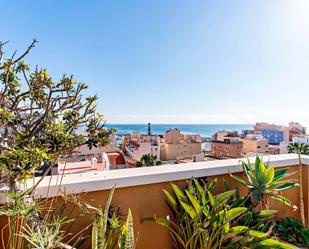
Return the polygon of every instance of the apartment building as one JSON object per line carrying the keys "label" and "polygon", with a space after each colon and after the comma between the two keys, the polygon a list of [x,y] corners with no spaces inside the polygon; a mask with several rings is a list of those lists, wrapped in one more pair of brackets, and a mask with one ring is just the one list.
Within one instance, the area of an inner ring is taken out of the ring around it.
{"label": "apartment building", "polygon": [[170,129],[165,133],[160,145],[161,150],[161,154],[160,159],[164,161],[167,160],[176,160],[191,159],[195,156],[201,154],[202,140],[201,136],[199,135],[182,134],[179,129]]}
{"label": "apartment building", "polygon": [[212,156],[219,158],[239,158],[243,156],[243,143],[237,131],[219,131],[212,136]]}
{"label": "apartment building", "polygon": [[241,142],[243,143],[243,153],[244,155],[248,155],[249,153],[260,154],[268,153],[268,140],[261,136],[250,134],[243,138],[241,138]]}
{"label": "apartment building", "polygon": [[303,126],[296,122],[290,122],[288,126],[284,126],[272,124],[261,122],[262,123],[258,123],[254,126],[254,130],[261,131],[263,137],[267,139],[268,139],[268,143],[271,145],[278,145],[283,141],[292,141],[293,137],[298,135],[305,134],[306,130]]}
{"label": "apartment building", "polygon": [[212,140],[219,141],[223,141],[227,139],[231,140],[232,141],[239,141],[240,137],[239,133],[236,131],[226,131],[222,130],[224,131],[219,131],[215,133],[212,137]]}
{"label": "apartment building", "polygon": [[254,127],[255,130],[260,131],[261,131],[262,136],[266,139],[268,139],[268,143],[272,145],[278,145],[283,141],[288,141],[289,139],[289,131],[288,127],[272,124],[262,122],[260,123],[256,123],[256,125]]}
{"label": "apartment building", "polygon": [[301,136],[306,134],[306,128],[304,127],[300,124],[296,122],[290,122],[289,125],[289,141],[292,141],[293,139],[293,137]]}
{"label": "apartment building", "polygon": [[233,141],[229,140],[221,141],[215,140],[213,141],[212,142],[213,154],[211,154],[215,157],[222,158],[228,157],[229,158],[241,158],[243,155],[242,148],[243,150],[243,143],[240,141]]}
{"label": "apartment building", "polygon": [[157,156],[158,160],[160,157],[160,138],[159,136],[151,135],[142,135],[138,132],[132,132],[130,136],[123,136],[122,142],[123,146],[123,149],[128,156],[133,159],[137,161],[139,161],[143,155],[147,154],[151,154]]}

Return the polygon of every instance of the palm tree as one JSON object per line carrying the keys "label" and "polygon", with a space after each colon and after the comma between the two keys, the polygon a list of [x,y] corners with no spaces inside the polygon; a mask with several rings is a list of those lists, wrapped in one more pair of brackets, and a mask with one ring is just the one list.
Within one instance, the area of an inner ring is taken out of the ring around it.
{"label": "palm tree", "polygon": [[307,144],[295,142],[292,143],[288,145],[288,152],[290,153],[294,153],[298,154],[299,166],[299,177],[300,195],[300,211],[301,221],[304,226],[306,225],[305,222],[304,206],[303,193],[303,171],[301,155],[303,154],[305,155],[309,155],[309,145]]}
{"label": "palm tree", "polygon": [[145,156],[144,154],[139,162],[138,161],[136,165],[137,167],[150,166],[155,166],[160,165],[162,164],[160,160],[157,160],[157,156],[155,155],[149,154],[145,154]]}

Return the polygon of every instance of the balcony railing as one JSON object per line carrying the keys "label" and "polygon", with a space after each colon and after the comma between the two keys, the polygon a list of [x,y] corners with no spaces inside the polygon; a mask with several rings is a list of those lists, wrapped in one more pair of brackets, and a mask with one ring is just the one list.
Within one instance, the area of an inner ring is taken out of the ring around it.
{"label": "balcony railing", "polygon": [[[59,196],[63,193],[70,194],[82,194],[82,200],[93,206],[104,205],[111,188],[117,186],[112,203],[114,207],[119,207],[125,212],[129,207],[133,212],[135,233],[138,237],[137,248],[146,248],[150,249],[165,248],[170,248],[170,239],[167,230],[153,223],[142,223],[141,219],[157,214],[158,216],[169,215],[169,213],[162,190],[164,188],[170,190],[170,182],[175,182],[180,185],[185,185],[187,179],[194,177],[207,177],[210,179],[218,178],[218,191],[224,191],[224,182],[228,183],[230,188],[234,188],[236,183],[230,179],[229,172],[242,175],[242,168],[239,164],[239,159],[224,160],[189,163],[117,170],[54,176],[45,177],[36,190],[36,198],[42,198]],[[298,179],[299,165],[297,154],[286,154],[263,157],[265,162],[269,161],[270,165],[276,167],[288,167],[290,172],[296,172],[292,177]],[[309,156],[303,156],[303,185],[305,208],[306,219],[308,222],[309,202]],[[280,204],[271,202],[269,207],[279,209],[279,217],[288,216],[299,217],[299,210],[294,211]],[[284,195],[292,201],[295,205],[299,206],[299,187],[285,191]],[[90,219],[85,217],[81,220],[73,225],[77,227],[84,227],[90,223]],[[244,188],[240,187],[240,192],[248,191]],[[34,183],[29,181],[28,186]],[[249,159],[253,161],[254,157]]]}

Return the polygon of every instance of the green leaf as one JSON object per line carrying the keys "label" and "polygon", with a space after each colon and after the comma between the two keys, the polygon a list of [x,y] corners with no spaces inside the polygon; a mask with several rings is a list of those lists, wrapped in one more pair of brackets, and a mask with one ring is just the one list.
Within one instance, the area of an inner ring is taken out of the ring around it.
{"label": "green leaf", "polygon": [[230,226],[228,222],[227,221],[224,225],[223,223],[223,230],[226,235],[229,231],[230,227]]}
{"label": "green leaf", "polygon": [[[262,172],[265,170],[261,171],[261,161],[259,157],[257,156],[255,160],[255,170],[256,178],[259,179],[260,179],[260,177],[262,173]],[[264,167],[264,164],[263,165]]]}
{"label": "green leaf", "polygon": [[246,226],[233,226],[235,227],[232,227],[229,229],[229,233],[238,234],[242,233],[248,230],[248,227]]}
{"label": "green leaf", "polygon": [[257,181],[255,172],[253,171],[249,158],[248,160],[248,164],[247,164],[243,161],[241,161],[243,169],[248,180],[251,185],[254,186],[258,187],[259,185],[258,181]]}
{"label": "green leaf", "polygon": [[281,191],[286,190],[292,188],[296,186],[300,186],[299,185],[297,182],[288,182],[284,184],[275,188],[276,191]]}
{"label": "green leaf", "polygon": [[203,206],[206,205],[206,194],[205,190],[200,184],[197,179],[194,179],[194,183],[197,189],[200,194],[201,198],[201,201]]}
{"label": "green leaf", "polygon": [[281,169],[275,170],[275,171],[274,179],[272,180],[276,181],[282,179],[285,175],[288,170],[288,168],[283,168],[285,169]]}
{"label": "green leaf", "polygon": [[208,191],[211,192],[213,192],[217,184],[217,178],[212,181],[210,183],[208,187]]}
{"label": "green leaf", "polygon": [[132,214],[130,208],[128,211],[128,214],[125,226],[125,249],[134,249],[135,245],[134,238],[133,219]]}
{"label": "green leaf", "polygon": [[293,208],[294,209],[298,208],[296,207],[298,206],[293,205],[291,201],[285,197],[280,195],[275,194],[271,192],[268,192],[267,195],[269,196],[273,199],[287,206],[289,206]]}
{"label": "green leaf", "polygon": [[252,185],[248,183],[240,177],[234,175],[230,173],[231,178],[232,178],[238,182],[246,187],[250,188],[254,188],[253,187]]}
{"label": "green leaf", "polygon": [[300,232],[305,241],[306,245],[309,245],[309,229],[302,229]]}
{"label": "green leaf", "polygon": [[258,231],[254,230],[249,230],[249,236],[251,236],[257,238],[266,238],[268,235],[269,234]]}
{"label": "green leaf", "polygon": [[208,196],[210,204],[212,205],[210,206],[214,206],[215,200],[215,199],[211,192],[209,191],[207,191]]}
{"label": "green leaf", "polygon": [[249,172],[253,171],[252,170],[251,164],[248,158],[248,164],[247,164],[243,161],[241,161],[242,166],[243,170],[244,171],[246,176],[248,177],[249,176]]}
{"label": "green leaf", "polygon": [[163,191],[167,199],[171,205],[171,206],[175,208],[176,206],[177,208],[177,203],[173,196],[166,190],[164,188]]}
{"label": "green leaf", "polygon": [[217,207],[225,205],[225,204],[236,192],[236,190],[229,190],[231,191],[227,191],[220,194],[215,197],[215,199],[214,206]]}
{"label": "green leaf", "polygon": [[267,186],[269,190],[270,189],[275,189],[279,188],[288,183],[287,187],[288,186],[290,185],[290,183],[294,185],[292,186],[297,186],[298,183],[296,181],[290,180],[286,180],[282,181],[277,181],[272,183]]}
{"label": "green leaf", "polygon": [[264,173],[262,177],[263,181],[263,186],[264,186],[271,183],[273,181],[274,175],[274,168],[272,167],[270,168],[265,169]]}
{"label": "green leaf", "polygon": [[278,213],[278,210],[264,210],[260,211],[257,215],[259,218],[263,218],[270,217]]}
{"label": "green leaf", "polygon": [[260,242],[261,245],[266,246],[269,248],[282,249],[293,249],[293,247],[289,246],[289,245],[278,241],[273,239],[265,239]]}
{"label": "green leaf", "polygon": [[199,214],[201,210],[201,206],[199,202],[190,192],[186,190],[187,191],[185,191],[194,208],[197,214]]}
{"label": "green leaf", "polygon": [[195,179],[193,180],[196,187],[200,194],[203,195],[205,194],[205,190],[204,189],[200,184],[197,179]]}
{"label": "green leaf", "polygon": [[97,239],[98,241],[98,232],[97,225],[97,221],[95,220],[92,225],[92,249],[98,249],[98,244]]}
{"label": "green leaf", "polygon": [[[236,218],[247,211],[247,208],[243,207],[236,207],[238,208],[233,208],[227,211],[226,214],[226,222],[230,222],[232,220]],[[221,212],[220,212],[222,216],[224,214],[222,210]]]}
{"label": "green leaf", "polygon": [[187,213],[192,219],[195,219],[197,215],[197,214],[194,208],[186,203],[180,200],[180,203]]}
{"label": "green leaf", "polygon": [[265,165],[263,161],[264,160],[260,160],[258,164],[256,162],[255,166],[256,164],[255,172],[257,181],[260,183],[259,186],[264,180],[265,169]]}
{"label": "green leaf", "polygon": [[179,201],[183,201],[186,202],[188,201],[186,197],[182,191],[177,185],[172,183],[171,186],[173,190]]}

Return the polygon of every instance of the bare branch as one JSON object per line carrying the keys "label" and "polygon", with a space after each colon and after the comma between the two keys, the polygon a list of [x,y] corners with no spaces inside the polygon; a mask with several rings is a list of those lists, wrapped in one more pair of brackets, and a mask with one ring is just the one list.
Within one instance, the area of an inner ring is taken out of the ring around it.
{"label": "bare branch", "polygon": [[[4,69],[4,68],[12,65],[15,64],[20,61],[29,53],[31,49],[35,47],[35,45],[37,42],[37,41],[35,38],[30,45],[24,53],[16,59],[14,61],[13,58],[14,56],[8,61],[8,63],[4,63],[6,64],[0,66],[0,69]],[[14,52],[14,54],[12,55],[15,55],[16,52]]]}

